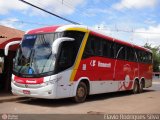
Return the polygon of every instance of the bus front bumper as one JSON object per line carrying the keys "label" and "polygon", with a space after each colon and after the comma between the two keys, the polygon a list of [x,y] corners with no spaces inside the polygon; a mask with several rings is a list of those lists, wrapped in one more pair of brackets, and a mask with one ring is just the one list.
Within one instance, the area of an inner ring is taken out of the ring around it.
{"label": "bus front bumper", "polygon": [[28,97],[42,98],[51,99],[56,99],[56,89],[54,84],[45,86],[44,87],[36,88],[25,88],[16,86],[12,81],[11,85],[12,89],[12,93],[15,95],[23,96]]}

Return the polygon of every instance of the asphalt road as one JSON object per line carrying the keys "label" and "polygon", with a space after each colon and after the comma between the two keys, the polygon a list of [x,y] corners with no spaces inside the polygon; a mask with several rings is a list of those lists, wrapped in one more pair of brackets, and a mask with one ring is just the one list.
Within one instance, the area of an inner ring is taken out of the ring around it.
{"label": "asphalt road", "polygon": [[155,80],[153,81],[153,85],[151,88],[145,89],[144,93],[138,94],[132,94],[128,91],[122,92],[108,93],[99,95],[95,95],[89,96],[86,102],[78,104],[73,102],[71,99],[49,100],[44,99],[28,98],[20,99],[15,101],[5,102],[0,103],[0,114],[8,113],[15,114],[109,114],[111,113],[116,114],[114,113],[123,114],[160,114],[160,78],[159,80]]}

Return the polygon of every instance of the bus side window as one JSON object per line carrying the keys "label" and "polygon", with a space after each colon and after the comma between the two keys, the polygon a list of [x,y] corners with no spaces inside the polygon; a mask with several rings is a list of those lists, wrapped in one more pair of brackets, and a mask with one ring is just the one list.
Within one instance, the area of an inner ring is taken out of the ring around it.
{"label": "bus side window", "polygon": [[151,63],[152,63],[152,54],[150,53],[148,53],[148,62]]}
{"label": "bus side window", "polygon": [[57,67],[58,71],[59,72],[69,68],[74,64],[75,58],[76,56],[74,48],[74,44],[75,43],[71,42],[66,41],[68,42],[63,42],[61,46],[61,49],[59,55],[58,62],[57,66],[58,65]]}
{"label": "bus side window", "polygon": [[101,56],[102,58],[103,54],[103,50],[102,39],[99,37],[93,36],[95,35],[90,35],[86,44],[85,50],[84,51],[83,58],[88,58],[94,56]]}
{"label": "bus side window", "polygon": [[115,58],[118,59],[125,60],[125,46],[124,46],[120,44],[116,43],[114,44],[115,54]]}
{"label": "bus side window", "polygon": [[103,54],[103,56],[109,58],[113,58],[114,57],[113,50],[114,52],[113,47],[113,42],[109,41],[104,39],[102,42]]}
{"label": "bus side window", "polygon": [[93,38],[89,36],[89,37],[86,44],[83,55],[83,58],[88,58],[94,56],[95,52],[94,51],[94,42]]}
{"label": "bus side window", "polygon": [[136,61],[135,50],[131,47],[126,47],[126,60],[131,61]]}

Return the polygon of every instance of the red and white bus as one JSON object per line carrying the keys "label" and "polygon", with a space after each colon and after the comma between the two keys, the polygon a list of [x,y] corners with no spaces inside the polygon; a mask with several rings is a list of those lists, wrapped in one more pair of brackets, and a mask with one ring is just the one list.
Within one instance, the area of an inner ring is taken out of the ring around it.
{"label": "red and white bus", "polygon": [[62,98],[73,97],[76,102],[84,102],[88,94],[89,95],[96,94],[119,91],[131,90],[135,93],[143,92],[143,88],[152,87],[152,52],[145,48],[122,41],[112,38],[90,29],[84,26],[78,25],[65,25],[63,26],[54,26],[41,28],[29,31],[25,34],[15,57],[14,62],[12,79],[11,83],[12,89],[13,94],[32,97],[52,99],[57,99]]}

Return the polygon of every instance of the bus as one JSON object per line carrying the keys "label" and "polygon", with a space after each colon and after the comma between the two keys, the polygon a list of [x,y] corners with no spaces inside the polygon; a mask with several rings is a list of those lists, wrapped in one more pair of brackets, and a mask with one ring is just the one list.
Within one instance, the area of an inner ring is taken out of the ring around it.
{"label": "bus", "polygon": [[148,49],[126,42],[108,36],[95,30],[89,29],[88,27],[80,25],[64,25],[62,26],[53,26],[36,29],[28,31],[24,36],[20,44],[14,59],[13,72],[11,83],[12,93],[16,95],[40,98],[52,99],[67,98],[73,98],[76,102],[80,103],[85,101],[87,96],[89,95],[112,92],[129,90],[135,93],[142,93],[144,88],[152,87],[152,52]]}

